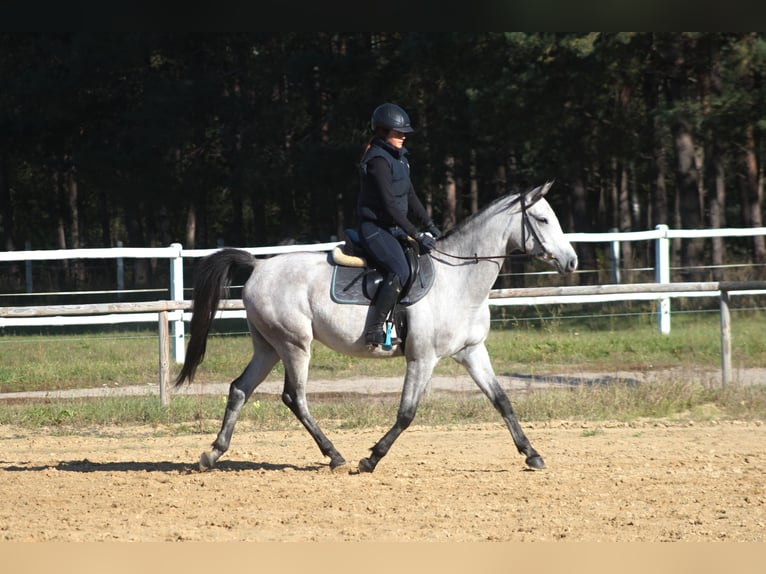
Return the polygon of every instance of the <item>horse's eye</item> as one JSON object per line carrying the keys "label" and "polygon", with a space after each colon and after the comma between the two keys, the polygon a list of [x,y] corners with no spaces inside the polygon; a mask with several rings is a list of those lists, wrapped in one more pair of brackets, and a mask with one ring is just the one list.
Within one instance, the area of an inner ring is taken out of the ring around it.
{"label": "horse's eye", "polygon": [[544,217],[537,217],[536,219],[542,224],[548,224],[548,219]]}

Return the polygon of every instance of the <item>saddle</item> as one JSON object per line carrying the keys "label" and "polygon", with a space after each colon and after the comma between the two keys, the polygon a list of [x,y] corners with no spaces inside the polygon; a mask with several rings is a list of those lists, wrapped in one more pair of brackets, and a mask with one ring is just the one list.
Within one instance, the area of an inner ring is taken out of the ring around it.
{"label": "saddle", "polygon": [[[331,299],[337,303],[344,304],[370,305],[384,276],[367,263],[364,250],[355,231],[347,228],[345,244],[337,245],[328,258],[333,267],[331,282]],[[393,322],[403,350],[408,330],[407,326],[405,308],[423,298],[431,288],[434,282],[435,272],[431,256],[427,254],[420,254],[417,244],[409,243],[403,247],[410,267],[410,279],[403,287],[401,296],[393,311]]]}
{"label": "saddle", "polygon": [[[333,268],[331,283],[331,297],[336,303],[347,304],[369,305],[377,292],[379,286],[384,276],[376,269],[368,264],[364,256],[364,250],[355,231],[348,229],[346,233],[346,241],[334,249],[329,258]],[[410,279],[403,289],[398,306],[408,306],[420,300],[428,293],[434,282],[434,266],[429,254],[419,255],[417,245],[405,245],[405,252],[410,268]]]}

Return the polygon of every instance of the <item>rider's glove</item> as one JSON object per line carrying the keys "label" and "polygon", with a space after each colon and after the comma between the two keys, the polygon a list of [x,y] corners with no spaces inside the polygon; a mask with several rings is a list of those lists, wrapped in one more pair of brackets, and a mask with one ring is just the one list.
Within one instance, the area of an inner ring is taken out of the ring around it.
{"label": "rider's glove", "polygon": [[419,250],[421,254],[429,253],[436,245],[436,241],[433,236],[425,232],[417,233],[416,239],[419,245]]}
{"label": "rider's glove", "polygon": [[433,222],[431,222],[427,227],[427,231],[436,239],[440,238],[442,236],[442,232],[437,228]]}

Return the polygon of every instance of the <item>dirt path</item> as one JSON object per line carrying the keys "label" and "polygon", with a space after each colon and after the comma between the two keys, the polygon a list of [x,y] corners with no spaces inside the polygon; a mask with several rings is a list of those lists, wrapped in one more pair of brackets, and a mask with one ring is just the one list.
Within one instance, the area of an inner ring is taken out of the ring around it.
{"label": "dirt path", "polygon": [[[721,371],[717,370],[679,368],[641,371],[591,372],[585,371],[574,371],[570,374],[548,374],[544,373],[533,375],[521,373],[503,374],[497,377],[505,392],[555,387],[569,387],[587,384],[607,384],[611,382],[657,382],[682,379],[715,386],[722,385]],[[159,395],[158,384],[149,383],[144,385],[110,386],[64,390],[13,392],[0,392],[0,400],[114,396]],[[308,390],[310,394],[337,393],[356,393],[363,394],[400,393],[402,386],[402,377],[366,377],[359,379],[310,380]],[[480,392],[471,378],[466,374],[453,376],[434,376],[428,385],[431,391]],[[208,394],[227,395],[230,382],[204,383],[195,383],[169,389],[170,394]],[[737,368],[732,374],[732,384],[750,385],[766,383],[766,368]],[[257,394],[281,394],[283,386],[282,381],[264,381],[256,390]]]}
{"label": "dirt path", "polygon": [[[425,428],[414,425],[403,435],[373,474],[357,475],[331,471],[304,430],[258,432],[246,423],[238,427],[231,449],[216,470],[199,474],[193,466],[213,435],[164,435],[151,428],[100,428],[74,436],[55,436],[47,433],[0,426],[0,540],[19,541],[197,541],[677,541],[766,541],[766,424],[738,423],[674,426],[654,422],[632,425],[601,423],[591,426],[568,423],[525,424],[526,432],[549,466],[540,472],[526,471],[502,424]],[[329,432],[346,459],[356,462],[381,435],[384,429]]]}

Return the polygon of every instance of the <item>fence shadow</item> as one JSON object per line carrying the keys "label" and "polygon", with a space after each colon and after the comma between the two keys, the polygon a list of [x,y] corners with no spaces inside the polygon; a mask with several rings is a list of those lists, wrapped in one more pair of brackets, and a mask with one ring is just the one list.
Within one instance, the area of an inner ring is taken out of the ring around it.
{"label": "fence shadow", "polygon": [[635,378],[609,375],[593,376],[559,375],[533,375],[526,373],[503,373],[503,376],[507,376],[524,382],[529,386],[560,388],[573,388],[583,386],[597,386],[619,384],[634,386],[641,384],[640,380]]}

